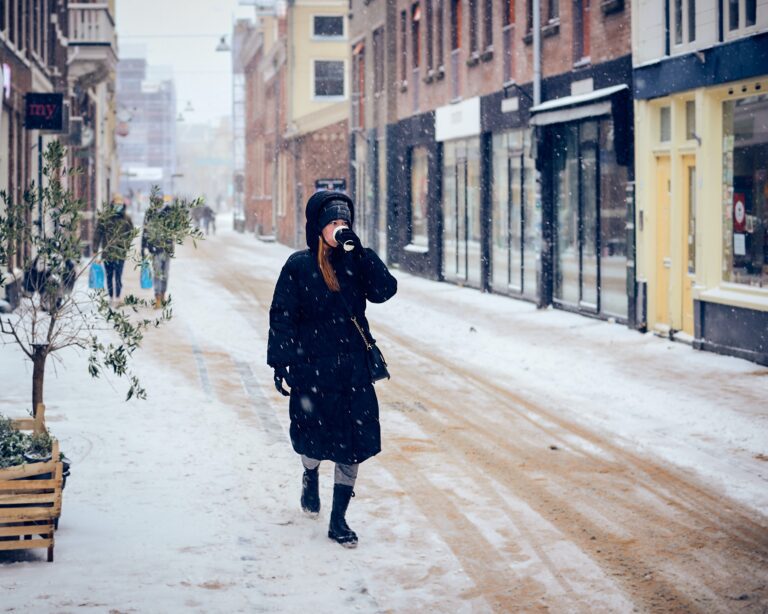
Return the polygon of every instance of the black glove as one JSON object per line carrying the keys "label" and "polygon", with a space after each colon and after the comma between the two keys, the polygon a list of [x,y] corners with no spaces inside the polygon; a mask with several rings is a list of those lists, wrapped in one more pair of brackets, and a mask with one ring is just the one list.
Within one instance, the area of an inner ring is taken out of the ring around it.
{"label": "black glove", "polygon": [[350,228],[343,228],[335,234],[335,238],[340,248],[344,249],[345,252],[348,252],[358,257],[364,255],[364,250],[360,239]]}
{"label": "black glove", "polygon": [[288,366],[279,366],[274,368],[274,383],[276,388],[278,392],[285,396],[289,396],[290,392],[286,391],[283,387],[283,381],[285,380],[290,386],[289,377]]}

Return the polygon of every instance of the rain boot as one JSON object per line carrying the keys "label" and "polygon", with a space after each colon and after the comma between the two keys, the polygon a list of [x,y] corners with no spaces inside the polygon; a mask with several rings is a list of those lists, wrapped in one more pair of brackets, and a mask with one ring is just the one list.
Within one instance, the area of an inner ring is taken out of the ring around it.
{"label": "rain boot", "polygon": [[350,500],[354,496],[353,487],[340,484],[334,484],[333,505],[330,520],[328,537],[347,548],[356,548],[358,541],[356,533],[350,529],[345,520],[345,516]]}
{"label": "rain boot", "polygon": [[311,470],[305,468],[302,481],[302,485],[301,506],[303,511],[308,515],[312,517],[317,517],[320,511],[318,467]]}

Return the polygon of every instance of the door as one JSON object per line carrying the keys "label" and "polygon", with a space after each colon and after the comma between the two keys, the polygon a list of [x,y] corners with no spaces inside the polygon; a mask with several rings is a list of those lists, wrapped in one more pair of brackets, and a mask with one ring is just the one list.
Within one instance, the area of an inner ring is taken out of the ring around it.
{"label": "door", "polygon": [[696,171],[695,156],[683,156],[682,165],[684,181],[683,210],[683,221],[682,226],[683,232],[682,243],[683,247],[682,288],[682,326],[685,333],[694,335],[694,315],[692,289],[695,283],[696,263],[696,253],[695,249],[696,237]]}
{"label": "door", "polygon": [[654,310],[654,323],[668,329],[671,323],[670,302],[670,291],[672,260],[671,255],[670,232],[671,187],[670,182],[670,157],[658,157],[656,163],[656,222],[655,226],[656,236],[656,276]]}
{"label": "door", "polygon": [[444,279],[478,287],[481,283],[481,232],[480,199],[479,146],[475,141],[458,141],[454,143],[446,143],[444,147],[443,198],[443,256],[442,271]]}

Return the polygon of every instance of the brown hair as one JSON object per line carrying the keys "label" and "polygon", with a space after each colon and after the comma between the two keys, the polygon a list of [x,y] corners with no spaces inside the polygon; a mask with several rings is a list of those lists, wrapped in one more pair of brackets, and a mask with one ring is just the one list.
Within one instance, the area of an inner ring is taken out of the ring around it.
{"label": "brown hair", "polygon": [[336,292],[340,291],[340,286],[334,270],[330,261],[330,256],[332,248],[326,244],[321,235],[319,238],[318,255],[318,264],[326,285],[332,292]]}

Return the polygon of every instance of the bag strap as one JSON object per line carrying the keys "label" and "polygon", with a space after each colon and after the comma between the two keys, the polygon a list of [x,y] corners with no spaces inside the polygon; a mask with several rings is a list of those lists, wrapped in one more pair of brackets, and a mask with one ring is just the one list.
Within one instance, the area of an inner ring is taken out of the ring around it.
{"label": "bag strap", "polygon": [[367,350],[371,351],[373,345],[368,339],[362,327],[357,320],[350,307],[340,290],[338,293],[338,295],[341,301],[351,320],[355,326],[359,333],[362,338]]}

